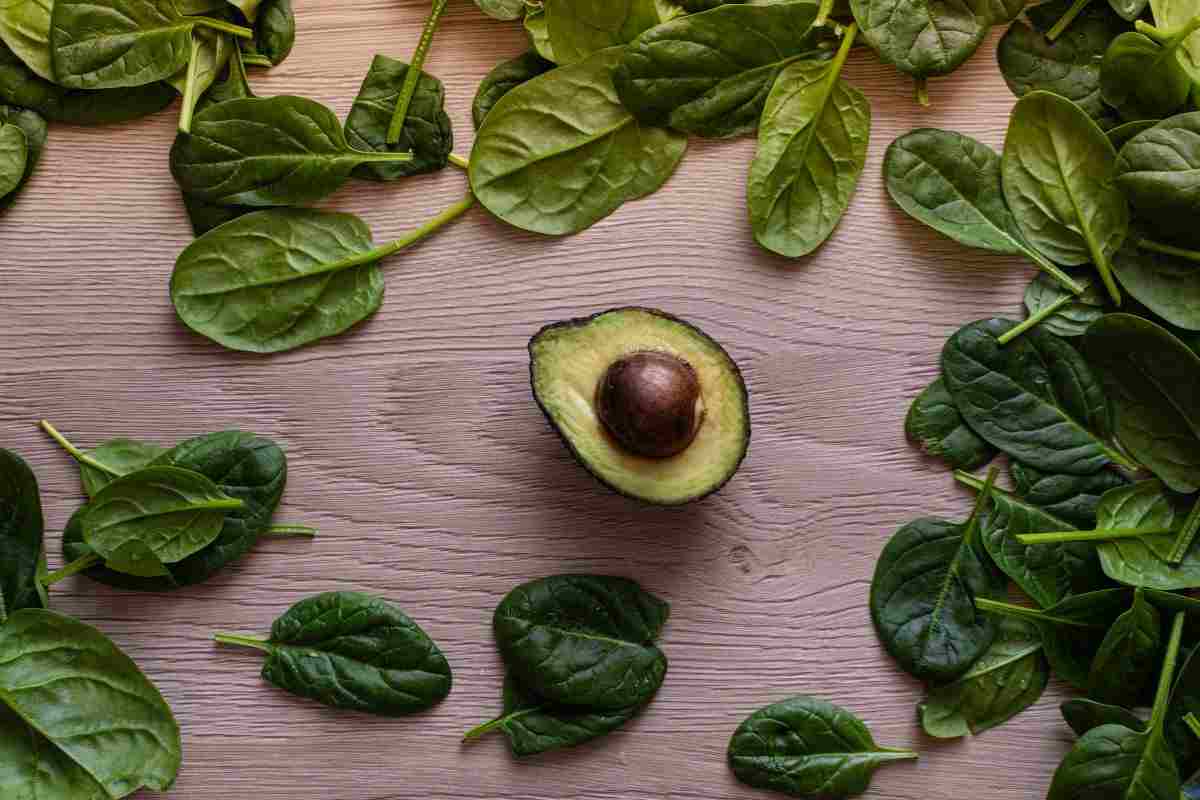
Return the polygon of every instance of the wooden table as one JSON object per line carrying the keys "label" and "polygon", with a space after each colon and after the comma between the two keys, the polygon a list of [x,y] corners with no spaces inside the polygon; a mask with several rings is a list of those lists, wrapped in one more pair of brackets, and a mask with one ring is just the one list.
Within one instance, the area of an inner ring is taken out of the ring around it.
{"label": "wooden table", "polygon": [[[26,456],[42,481],[51,567],[60,564],[59,531],[81,499],[76,468],[33,424],[45,416],[86,447],[118,434],[164,442],[227,427],[251,430],[278,440],[289,453],[290,482],[278,518],[319,526],[316,542],[270,540],[210,582],[165,597],[119,592],[76,577],[55,588],[54,607],[97,625],[130,653],[163,690],[183,726],[185,755],[175,800],[384,800],[390,798],[677,800],[768,797],[736,784],[723,759],[729,736],[748,712],[794,693],[816,694],[858,712],[883,743],[921,749],[923,761],[880,771],[870,797],[991,800],[1040,797],[1070,740],[1053,692],[1010,724],[973,740],[943,743],[922,736],[914,719],[922,688],[885,656],[868,621],[867,594],[876,556],[897,526],[923,513],[966,517],[971,499],[904,439],[902,422],[910,400],[935,375],[942,342],[959,325],[994,313],[1016,313],[1030,268],[935,237],[889,203],[879,174],[887,143],[917,125],[958,129],[999,147],[1013,100],[994,66],[996,34],[963,70],[931,85],[932,108],[917,107],[910,83],[860,49],[845,74],[869,96],[875,113],[869,162],[851,209],[833,239],[814,257],[791,263],[756,248],[746,218],[743,187],[754,141],[694,142],[678,174],[656,196],[628,206],[582,235],[557,241],[511,230],[479,210],[386,265],[388,292],[381,313],[348,335],[275,358],[233,354],[191,334],[174,318],[167,277],[191,234],[167,166],[175,113],[105,130],[53,126],[46,160],[16,205],[0,219],[0,444]],[[740,361],[751,389],[754,435],[749,460],[727,489],[705,502],[676,510],[644,508],[599,488],[569,457],[530,398],[525,345],[543,323],[627,303],[661,307],[701,325]],[[616,735],[581,748],[517,763],[498,736],[464,748],[460,734],[499,710],[501,669],[490,631],[491,612],[505,592],[531,577],[584,570],[629,575],[673,603],[664,643],[672,667],[650,710]],[[307,595],[336,588],[374,592],[399,604],[439,642],[454,667],[455,691],[435,710],[403,721],[340,713],[292,697],[261,682],[255,654],[213,646],[212,630],[265,631],[276,614]],[[429,3],[425,0],[301,0],[297,49],[285,66],[252,78],[257,93],[308,95],[346,114],[374,52],[408,60]],[[454,0],[427,67],[445,82],[460,153],[470,152],[470,99],[487,69],[524,49],[520,26],[487,20],[468,0]],[[463,196],[466,180],[455,169],[387,186],[353,181],[330,204],[363,215],[381,241],[398,235]]]}

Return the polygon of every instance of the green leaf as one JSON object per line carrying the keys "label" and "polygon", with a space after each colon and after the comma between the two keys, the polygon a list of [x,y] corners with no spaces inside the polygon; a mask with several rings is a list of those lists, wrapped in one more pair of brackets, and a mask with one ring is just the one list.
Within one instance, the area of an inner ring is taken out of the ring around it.
{"label": "green leaf", "polygon": [[1024,238],[1050,260],[1070,266],[1094,262],[1115,302],[1120,296],[1108,264],[1125,239],[1129,224],[1129,205],[1114,183],[1116,155],[1110,142],[1082,109],[1063,97],[1038,90],[1019,99],[1010,119],[1002,161],[1002,180],[1005,197]]}
{"label": "green leaf", "polygon": [[1200,265],[1187,259],[1138,247],[1136,242],[1128,242],[1113,258],[1113,269],[1123,288],[1134,298],[1171,325],[1191,331],[1200,330]]}
{"label": "green leaf", "polygon": [[160,111],[174,100],[175,92],[170,86],[159,82],[139,87],[93,91],[65,89],[37,76],[6,46],[0,41],[0,103],[6,103],[33,111],[49,120],[81,125],[93,125],[122,122],[143,117]]}
{"label": "green leaf", "polygon": [[243,51],[248,59],[254,59],[257,66],[263,66],[259,59],[272,67],[281,65],[292,52],[296,37],[296,22],[291,0],[262,0],[254,25],[254,34],[253,43],[243,42]]}
{"label": "green leaf", "polygon": [[964,525],[933,518],[922,518],[904,525],[888,542],[877,561],[870,592],[871,620],[885,648],[909,674],[926,681],[946,683],[963,676],[991,645],[997,630],[993,618],[976,612],[974,604],[976,597],[1001,597],[1007,589],[1003,576],[990,562],[979,539],[979,525],[990,492],[985,490],[977,500],[974,513]]}
{"label": "green leaf", "polygon": [[[0,751],[37,754],[37,768],[21,768],[21,762],[0,758],[0,789],[16,788],[16,800],[93,800],[97,786],[110,798],[122,798],[143,788],[163,792],[172,786],[181,762],[180,732],[171,711],[156,688],[118,648],[94,628],[51,611],[27,609],[14,614],[0,629],[0,706],[17,713],[32,730],[25,743],[0,735]],[[20,732],[11,716],[0,716],[0,728],[5,733]],[[6,800],[14,795],[4,792]]]}
{"label": "green leaf", "polygon": [[84,491],[88,497],[93,497],[116,477],[126,475],[149,466],[167,452],[167,448],[154,444],[123,438],[112,439],[85,454],[92,460],[105,465],[105,469],[100,469],[87,463],[80,463],[81,479]]}
{"label": "green leaf", "polygon": [[444,87],[437,78],[422,72],[406,116],[398,143],[389,145],[386,140],[389,125],[410,66],[382,55],[376,55],[354,101],[345,126],[347,142],[357,150],[381,152],[411,152],[414,158],[406,163],[382,164],[365,164],[355,168],[353,175],[362,179],[387,181],[438,171],[446,166],[453,147],[453,136],[450,118],[444,110]]}
{"label": "green leaf", "polygon": [[51,18],[53,0],[0,0],[0,38],[38,77],[50,81],[54,80],[50,44]]}
{"label": "green leaf", "polygon": [[1042,654],[1042,644],[1038,630],[1028,623],[1017,619],[1003,619],[997,627],[997,634],[991,646],[961,678],[949,685],[930,687],[924,702],[918,706],[918,714],[924,733],[937,738],[956,738],[972,734],[976,735],[1002,724],[1032,705],[1039,699],[1047,684],[1049,671]]}
{"label": "green leaf", "polygon": [[311,699],[328,706],[391,717],[412,714],[434,706],[449,694],[452,681],[450,667],[440,649],[412,619],[385,601],[357,592],[327,592],[298,602],[274,622],[269,641],[219,633],[215,640],[227,644],[254,647],[267,653],[262,673],[263,679],[295,695]]}
{"label": "green leaf", "polygon": [[1105,54],[1101,67],[1101,89],[1104,102],[1115,109],[1126,120],[1160,119],[1178,111],[1187,102],[1192,86],[1192,79],[1177,57],[1177,47],[1165,47],[1141,32],[1125,32],[1112,41]]}
{"label": "green leaf", "polygon": [[1131,122],[1127,122],[1106,130],[1106,135],[1118,153],[1125,144],[1134,137],[1157,124],[1159,120],[1136,120]]}
{"label": "green leaf", "polygon": [[[1172,31],[1181,29],[1193,20],[1199,12],[1193,0],[1150,0],[1149,4],[1151,8],[1156,26],[1163,30]],[[1200,81],[1200,32],[1194,32],[1185,39],[1177,53],[1181,63],[1195,81]]]}
{"label": "green leaf", "polygon": [[[15,186],[7,192],[0,191],[0,212],[10,206],[15,200],[36,169],[46,145],[48,130],[45,120],[35,112],[7,105],[0,105],[0,128],[14,127],[20,130],[23,138],[25,157],[23,166]],[[17,141],[16,134],[9,132],[7,136],[9,150],[15,148]],[[17,167],[17,158],[8,164],[9,172]],[[11,183],[13,177],[9,174],[6,182]]]}
{"label": "green leaf", "polygon": [[1088,359],[1099,371],[1117,412],[1117,435],[1124,446],[1176,492],[1190,493],[1200,489],[1200,357],[1166,330],[1150,321],[1126,314],[1110,314],[1091,326],[1083,341]]}
{"label": "green leaf", "polygon": [[523,686],[554,703],[596,711],[617,711],[644,705],[655,695],[667,672],[667,657],[655,644],[669,613],[668,605],[632,581],[612,576],[560,575],[528,582],[509,593],[496,609],[492,627],[507,668]]}
{"label": "green leaf", "polygon": [[[1112,489],[1129,485],[1129,480],[1115,470],[1103,470],[1092,475],[1080,476],[1044,472],[1014,460],[1010,465],[1010,470],[1018,496],[1052,516],[1067,521],[1072,525],[1085,529],[1093,529],[1096,525],[1096,513],[1100,500],[1104,493]],[[1049,532],[1051,528],[1043,528],[1041,532]]]}
{"label": "green leaf", "polygon": [[668,4],[653,0],[545,0],[543,4],[549,38],[557,63],[564,65],[577,63],[604,49],[629,43],[643,32],[669,20],[673,15]]}
{"label": "green leaf", "polygon": [[3,124],[0,128],[0,200],[17,189],[23,182],[29,154],[29,150],[23,130],[15,125]]}
{"label": "green leaf", "polygon": [[98,89],[139,86],[170,78],[186,67],[190,56],[192,32],[199,26],[249,36],[250,31],[212,18],[181,15],[173,0],[54,0],[50,41],[55,82],[67,88]]}
{"label": "green leaf", "polygon": [[1162,619],[1156,608],[1146,600],[1140,589],[1134,595],[1133,605],[1114,622],[1096,654],[1091,666],[1088,685],[1088,696],[1106,702],[1128,706],[1136,705],[1141,698],[1159,658],[1162,645],[1161,637]]}
{"label": "green leaf", "polygon": [[1144,722],[1131,712],[1123,708],[1086,699],[1076,698],[1064,702],[1061,706],[1061,712],[1066,722],[1077,735],[1081,736],[1093,729],[1104,725],[1117,724],[1133,730],[1139,730],[1144,726]]}
{"label": "green leaf", "polygon": [[992,23],[992,8],[986,0],[967,0],[954,4],[925,0],[851,0],[851,9],[867,41],[885,63],[892,64],[902,72],[919,78],[947,74],[953,71],[975,52],[985,37]]}
{"label": "green leaf", "polygon": [[[1169,591],[1200,587],[1200,549],[1193,543],[1180,564],[1171,564],[1171,556],[1176,540],[1174,533],[1102,541],[1097,548],[1105,572],[1114,580],[1127,585]],[[1181,525],[1188,510],[1167,494],[1162,482],[1150,480],[1111,490],[1104,495],[1098,510],[1097,529],[1104,530],[1118,528],[1147,528],[1174,530]]]}
{"label": "green leaf", "polygon": [[790,2],[770,5],[729,4],[703,14],[682,17],[647,31],[627,48],[613,78],[621,101],[643,124],[666,126],[691,134],[708,137],[731,137],[756,130],[769,94],[781,69],[796,61],[823,57],[817,46],[826,29],[812,28],[819,8],[815,2]]}
{"label": "green leaf", "polygon": [[916,753],[879,747],[862,721],[846,710],[814,697],[797,696],[760,709],[748,717],[733,734],[728,751],[729,764],[738,780],[750,786],[782,792],[797,797],[846,797],[866,792],[876,769],[891,762],[917,759]]}
{"label": "green leaf", "polygon": [[1041,273],[1031,281],[1024,294],[1024,303],[1031,317],[1048,314],[1037,323],[1047,331],[1061,337],[1075,337],[1082,336],[1090,324],[1103,316],[1107,299],[1098,283],[1084,277],[1072,276],[1086,290],[1078,296],[1065,288],[1046,273]]}
{"label": "green leaf", "polygon": [[[574,65],[553,70],[514,89],[496,104],[477,134],[470,162],[470,182],[477,199],[493,214],[515,227],[550,235],[576,234],[607,216],[624,203],[651,194],[664,184],[685,154],[687,136],[665,129],[644,127],[618,102],[611,75],[623,52],[621,48],[610,48]],[[562,97],[573,97],[571,104],[563,105]]]}
{"label": "green leaf", "polygon": [[182,71],[169,78],[167,82],[180,93],[184,107],[180,116],[180,130],[185,133],[190,127],[190,122],[201,98],[217,80],[229,63],[237,44],[230,36],[206,30],[198,30],[193,33],[192,45],[195,53]]}
{"label": "green leaf", "polygon": [[[226,512],[242,508],[242,501],[224,494],[216,484],[201,474],[172,466],[152,466],[116,479],[103,488],[88,505],[80,520],[85,540],[96,555],[130,573],[147,550],[162,564],[173,564],[209,545],[220,533]],[[136,557],[129,559],[129,546],[136,547]]]}
{"label": "green leaf", "polygon": [[38,484],[35,476],[24,460],[13,452],[0,448],[0,626],[6,615],[12,615],[24,608],[40,608],[44,606],[37,590],[37,570],[43,551],[44,522]]}
{"label": "green leaf", "polygon": [[758,146],[748,174],[747,201],[755,239],[766,249],[788,257],[807,255],[825,242],[845,213],[865,163],[870,130],[870,106],[864,95],[838,77],[856,34],[853,25],[846,33],[837,56],[831,61],[797,61],[782,69],[767,100],[759,130]]}
{"label": "green leaf", "polygon": [[524,24],[531,45],[543,58],[556,63],[549,37],[548,24],[543,5],[529,5],[527,9]]}
{"label": "green leaf", "polygon": [[1178,236],[1193,242],[1198,240],[1194,222],[1200,206],[1192,188],[1200,175],[1200,112],[1187,112],[1167,119],[1130,140],[1122,149],[1117,162],[1117,183],[1141,218],[1152,224],[1155,231],[1168,236]]}
{"label": "green leaf", "polygon": [[615,711],[595,711],[552,704],[521,686],[511,675],[506,675],[503,690],[503,710],[501,716],[466,733],[465,740],[473,740],[498,729],[506,735],[512,753],[518,757],[531,756],[559,749],[577,746],[615,731],[635,716],[641,709],[637,707]]}
{"label": "green leaf", "polygon": [[968,324],[949,339],[942,353],[943,378],[962,416],[977,434],[1015,459],[1049,472],[1089,476],[1112,462],[1128,465],[1128,460],[1106,443],[1113,433],[1113,414],[1100,382],[1076,350],[1064,340],[1036,328],[1007,345],[1000,344],[999,337],[1016,326],[1008,320],[994,319]]}
{"label": "green leaf", "polygon": [[524,15],[527,7],[526,0],[475,0],[476,5],[486,14],[496,19],[508,21],[519,19]]}
{"label": "green leaf", "polygon": [[905,431],[909,440],[919,445],[923,451],[940,459],[953,469],[972,470],[991,462],[997,451],[967,426],[946,387],[943,380],[939,377],[915,399],[908,412],[905,422]]}
{"label": "green leaf", "polygon": [[235,99],[209,107],[195,116],[190,136],[178,137],[171,151],[171,171],[182,190],[204,201],[230,205],[268,206],[304,204],[319,201],[342,186],[354,168],[362,164],[411,161],[411,157],[403,153],[360,152],[349,145],[338,118],[325,106],[302,97],[281,96],[277,97]]}
{"label": "green leaf", "polygon": [[502,62],[492,69],[480,84],[474,99],[472,109],[473,122],[476,129],[480,127],[487,115],[500,99],[517,87],[553,69],[555,64],[542,57],[536,50],[531,50],[513,59]]}

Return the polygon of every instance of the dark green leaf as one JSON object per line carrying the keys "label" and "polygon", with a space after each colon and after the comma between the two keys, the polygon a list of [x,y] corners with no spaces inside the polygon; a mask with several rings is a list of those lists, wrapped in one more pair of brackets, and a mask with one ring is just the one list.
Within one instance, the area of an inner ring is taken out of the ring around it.
{"label": "dark green leaf", "polygon": [[500,99],[518,86],[554,68],[556,64],[545,59],[533,49],[517,57],[501,63],[491,70],[481,83],[474,98],[472,109],[472,115],[475,128],[478,129],[487,115]]}
{"label": "dark green leaf", "polygon": [[997,451],[967,426],[940,377],[928,387],[915,399],[906,416],[905,431],[909,439],[920,446],[925,452],[940,459],[953,469],[973,470],[992,461]]}
{"label": "dark green leaf", "polygon": [[1137,247],[1136,242],[1128,242],[1113,258],[1113,269],[1123,288],[1133,297],[1170,324],[1191,331],[1200,330],[1200,265],[1190,260]]}
{"label": "dark green leaf", "polygon": [[1134,137],[1122,149],[1117,164],[1117,183],[1141,218],[1152,224],[1156,233],[1180,237],[1193,242],[1198,240],[1195,223],[1200,207],[1193,188],[1200,173],[1200,112],[1187,112],[1170,118]]}
{"label": "dark green leaf", "polygon": [[387,133],[410,65],[376,54],[346,121],[346,137],[351,146],[361,151],[392,152],[412,152],[413,160],[406,163],[382,164],[365,164],[355,168],[353,176],[370,180],[390,181],[413,175],[435,172],[446,166],[454,145],[450,118],[444,110],[444,89],[440,80],[426,73],[421,72],[398,142],[394,144],[387,144]]}
{"label": "dark green leaf", "polygon": [[1108,393],[1117,409],[1117,434],[1123,445],[1175,491],[1189,493],[1200,489],[1200,357],[1167,331],[1154,323],[1128,314],[1110,314],[1091,326],[1084,338],[1084,347],[1090,362],[1099,369]]}
{"label": "dark green leaf", "polygon": [[0,192],[0,211],[10,206],[14,201],[35,170],[46,145],[48,129],[45,120],[35,112],[12,106],[0,105],[0,127],[12,126],[19,129],[23,137],[25,148],[24,166],[16,186],[7,193]]}
{"label": "dark green leaf", "polygon": [[339,119],[325,106],[301,97],[281,96],[277,97],[236,99],[208,107],[194,117],[191,134],[178,137],[171,151],[171,171],[182,190],[204,201],[231,205],[271,206],[314,203],[340,188],[355,167],[367,163],[404,162],[409,158],[403,153],[372,153],[357,151],[348,144]]}
{"label": "dark green leaf", "polygon": [[[1067,521],[1071,525],[1054,530],[1064,530],[1073,525],[1083,529],[1093,529],[1096,525],[1096,512],[1102,495],[1111,489],[1128,485],[1129,481],[1115,470],[1104,470],[1088,476],[1047,473],[1015,461],[1009,464],[1017,494],[1028,503],[1041,509],[1050,515]],[[1041,532],[1050,532],[1051,528],[1043,528]]]}
{"label": "dark green leaf", "polygon": [[892,64],[904,73],[917,77],[944,75],[953,71],[975,52],[985,37],[992,23],[992,7],[986,0],[966,0],[954,3],[937,2],[933,0],[851,0],[851,8],[867,41],[886,63]]}
{"label": "dark green leaf", "polygon": [[1121,707],[1100,703],[1086,699],[1078,698],[1064,702],[1061,706],[1061,712],[1066,722],[1077,735],[1081,736],[1093,729],[1104,725],[1117,724],[1133,730],[1139,730],[1144,726],[1144,722],[1131,712]]}
{"label": "dark green leaf", "polygon": [[328,592],[298,602],[274,622],[269,641],[221,634],[216,638],[223,643],[256,647],[267,653],[262,675],[265,680],[289,692],[329,706],[392,717],[415,713],[436,705],[449,694],[452,681],[450,667],[439,648],[415,622],[397,608],[382,600],[357,592]]}
{"label": "dark green leaf", "polygon": [[[686,151],[687,136],[665,129],[644,127],[619,103],[612,82],[612,72],[622,57],[623,48],[610,48],[568,67],[559,68],[527,82],[502,97],[479,129],[470,161],[470,183],[477,199],[493,214],[513,226],[543,234],[558,235],[580,232],[613,212],[624,203],[653,193],[668,180]],[[564,104],[563,97],[572,97],[572,103]]]}
{"label": "dark green leaf", "polygon": [[949,339],[942,353],[943,378],[963,418],[977,434],[1014,458],[1049,472],[1090,475],[1112,462],[1128,463],[1126,459],[1106,443],[1113,431],[1112,413],[1101,385],[1077,351],[1064,340],[1036,328],[1004,346],[997,338],[1016,326],[1010,321],[995,319],[968,324]]}
{"label": "dark green leaf", "polygon": [[1091,666],[1088,687],[1089,696],[1101,701],[1130,707],[1138,702],[1151,679],[1161,653],[1161,640],[1162,620],[1158,610],[1145,599],[1140,590],[1135,593],[1132,607],[1115,620],[1099,649]]}
{"label": "dark green leaf", "polygon": [[1040,634],[1031,624],[1016,619],[1003,619],[997,627],[997,634],[991,646],[961,678],[945,686],[929,688],[925,701],[917,707],[921,725],[926,734],[938,738],[953,738],[979,733],[1004,723],[1036,702],[1046,687],[1049,671],[1041,652],[1042,646]]}
{"label": "dark green leaf", "polygon": [[0,625],[6,616],[25,608],[40,608],[44,605],[37,591],[37,572],[43,549],[44,524],[38,483],[32,471],[22,458],[10,451],[0,448]]}
{"label": "dark green leaf", "polygon": [[[54,612],[27,609],[14,614],[0,629],[0,704],[16,712],[33,730],[27,743],[13,742],[9,736],[0,736],[0,751],[38,752],[38,769],[22,770],[20,762],[0,761],[14,770],[0,770],[0,790],[15,786],[17,799],[94,800],[96,784],[111,798],[120,798],[144,788],[164,792],[173,784],[181,762],[180,732],[173,715],[157,689],[119,649],[96,629]],[[0,716],[0,732],[13,732],[14,721]],[[45,795],[42,790],[63,792]]]}
{"label": "dark green leaf", "polygon": [[294,46],[296,37],[296,22],[291,0],[263,0],[254,23],[254,37],[253,44],[245,43],[243,49],[247,56],[265,59],[272,66],[278,66],[289,56]]}
{"label": "dark green leaf", "polygon": [[644,124],[668,126],[676,130],[707,137],[730,137],[755,131],[768,96],[781,69],[799,59],[815,57],[821,32],[811,28],[818,9],[816,2],[791,2],[769,5],[730,4],[696,16],[686,16],[651,29],[627,47],[614,78],[621,102]]}
{"label": "dark green leaf", "polygon": [[604,576],[560,575],[533,581],[514,589],[497,607],[493,623],[496,640],[507,667],[521,684],[556,704],[596,711],[617,711],[643,705],[655,695],[667,672],[666,656],[655,644],[669,613],[668,605],[628,579]]}
{"label": "dark green leaf", "polygon": [[915,753],[878,747],[863,722],[846,710],[812,697],[798,696],[760,709],[746,719],[733,734],[728,751],[729,764],[738,780],[753,787],[779,791],[793,796],[830,798],[854,796],[866,791],[876,769],[890,762],[916,759]]}

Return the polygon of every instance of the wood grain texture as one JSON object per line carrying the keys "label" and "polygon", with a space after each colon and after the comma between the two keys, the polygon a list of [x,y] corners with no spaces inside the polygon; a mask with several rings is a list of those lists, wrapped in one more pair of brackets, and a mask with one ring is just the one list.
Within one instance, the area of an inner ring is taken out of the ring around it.
{"label": "wood grain texture", "polygon": [[[115,435],[173,440],[233,426],[278,439],[290,454],[290,483],[278,519],[320,526],[317,541],[271,541],[206,585],[161,597],[118,592],[75,578],[55,588],[55,606],[101,627],[132,655],[168,696],[184,728],[185,765],[172,796],[178,800],[369,800],[441,798],[728,800],[763,796],[736,784],[723,761],[728,737],[748,712],[794,693],[815,693],[859,712],[882,743],[920,748],[923,761],[881,771],[870,797],[992,800],[1041,796],[1070,736],[1057,711],[1058,691],[1005,727],[968,742],[941,743],[922,737],[914,719],[922,690],[886,657],[869,626],[867,592],[875,558],[889,535],[909,518],[928,513],[966,517],[972,500],[903,439],[902,422],[910,401],[934,375],[944,338],[964,323],[995,313],[1018,313],[1027,265],[963,248],[910,221],[887,200],[880,174],[886,144],[915,126],[952,127],[999,146],[1013,100],[994,67],[997,34],[956,76],[931,83],[932,108],[917,107],[910,82],[859,49],[846,74],[872,100],[874,123],[868,166],[846,221],[818,255],[795,263],[763,254],[752,242],[743,197],[753,141],[696,142],[666,189],[573,238],[557,240],[512,231],[477,210],[433,239],[386,263],[388,291],[382,312],[347,336],[276,358],[231,354],[191,334],[174,320],[167,277],[190,232],[167,166],[175,109],[136,124],[98,130],[53,126],[46,157],[26,192],[0,222],[0,443],[29,458],[44,489],[52,566],[61,563],[57,534],[81,499],[75,468],[33,424],[44,416],[85,446]],[[533,404],[527,382],[526,340],[548,322],[627,303],[662,307],[701,325],[743,365],[752,394],[754,438],[745,468],[721,494],[701,504],[674,510],[647,509],[599,489],[568,456]],[[618,734],[583,748],[517,763],[498,736],[463,748],[458,737],[499,709],[501,669],[490,635],[490,613],[504,593],[523,580],[563,571],[611,572],[634,577],[674,606],[663,644],[672,664],[662,693],[646,713]],[[398,603],[441,643],[456,673],[449,700],[421,717],[396,721],[330,711],[263,685],[256,655],[214,647],[212,630],[265,631],[276,614],[306,595],[336,588],[372,591]],[[345,115],[374,52],[407,59],[429,4],[420,0],[300,0],[298,49],[284,67],[251,76],[256,93],[311,95]],[[470,100],[478,81],[493,64],[524,49],[519,26],[487,21],[468,0],[454,0],[428,66],[445,81],[460,154],[470,151]],[[396,236],[462,196],[466,179],[454,170],[389,186],[353,181],[330,204],[365,216],[379,240]]]}

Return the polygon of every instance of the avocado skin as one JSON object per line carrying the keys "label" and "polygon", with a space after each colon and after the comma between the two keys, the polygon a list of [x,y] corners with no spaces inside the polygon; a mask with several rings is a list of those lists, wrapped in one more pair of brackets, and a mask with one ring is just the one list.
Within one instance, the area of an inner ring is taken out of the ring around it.
{"label": "avocado skin", "polygon": [[[744,376],[739,367],[722,345],[697,326],[665,311],[643,306],[620,306],[611,308],[586,316],[577,317],[545,325],[531,338],[527,348],[530,358],[530,387],[535,401],[552,429],[560,438],[573,458],[595,481],[617,494],[647,506],[668,507],[682,506],[704,499],[722,490],[738,472],[748,455],[752,429],[752,420],[749,411],[750,394]],[[724,356],[727,366],[738,379],[743,403],[747,411],[745,422],[746,429],[737,461],[724,479],[703,492],[668,502],[653,501],[626,491],[600,476],[593,470],[560,428],[551,412],[541,400],[534,388],[534,345],[547,332],[563,328],[586,326],[604,315],[630,311],[641,312],[662,318],[689,329],[715,345]]]}

